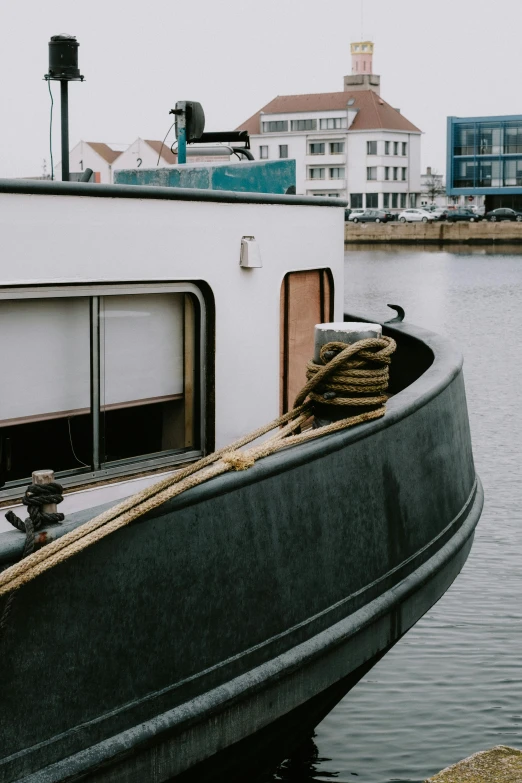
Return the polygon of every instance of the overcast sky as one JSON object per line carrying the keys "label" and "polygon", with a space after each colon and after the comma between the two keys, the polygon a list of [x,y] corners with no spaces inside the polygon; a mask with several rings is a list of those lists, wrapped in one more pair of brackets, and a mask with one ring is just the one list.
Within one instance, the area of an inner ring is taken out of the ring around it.
{"label": "overcast sky", "polygon": [[[351,72],[349,42],[366,38],[375,41],[374,72],[381,75],[381,95],[423,131],[421,163],[445,171],[446,116],[522,114],[522,0],[367,0],[363,0],[364,10],[361,30],[361,0],[243,0],[239,2],[174,0],[0,0],[0,27],[3,36],[0,51],[1,109],[0,177],[41,175],[43,159],[49,160],[49,97],[43,75],[47,72],[49,36],[59,33],[75,34],[80,42],[79,65],[87,81],[70,85],[70,146],[80,140],[131,143],[136,137],[162,139],[170,124],[168,112],[178,99],[200,100],[207,116],[206,130],[231,130],[277,95],[342,90],[343,76]],[[53,82],[55,98],[54,162],[60,158],[59,113],[59,85]]]}

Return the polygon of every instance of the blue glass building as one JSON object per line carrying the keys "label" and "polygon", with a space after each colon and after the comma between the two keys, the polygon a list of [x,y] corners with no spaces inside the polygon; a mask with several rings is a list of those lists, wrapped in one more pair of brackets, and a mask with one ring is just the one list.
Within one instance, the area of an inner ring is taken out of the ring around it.
{"label": "blue glass building", "polygon": [[509,207],[522,210],[522,115],[510,115],[487,117],[449,117],[447,129],[447,194],[453,196],[485,196],[485,206],[487,211],[500,207]]}

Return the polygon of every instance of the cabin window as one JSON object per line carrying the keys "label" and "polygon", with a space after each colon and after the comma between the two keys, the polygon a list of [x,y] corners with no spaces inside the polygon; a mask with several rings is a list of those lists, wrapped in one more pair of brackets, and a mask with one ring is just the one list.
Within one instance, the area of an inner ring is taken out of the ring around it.
{"label": "cabin window", "polygon": [[306,364],[313,355],[314,349],[314,326],[318,323],[331,322],[333,318],[334,285],[330,269],[317,269],[307,271],[291,272],[286,275],[283,281],[280,298],[280,354],[281,360],[280,409],[283,414],[292,408],[295,397],[306,381]]}
{"label": "cabin window", "polygon": [[204,301],[194,285],[167,285],[117,288],[89,288],[87,295],[38,289],[20,299],[20,294],[0,293],[0,356],[4,367],[9,367],[13,382],[4,386],[0,416],[0,489],[6,491],[29,482],[33,470],[51,468],[62,483],[71,485],[184,461],[203,453],[202,417],[204,380],[202,374]]}

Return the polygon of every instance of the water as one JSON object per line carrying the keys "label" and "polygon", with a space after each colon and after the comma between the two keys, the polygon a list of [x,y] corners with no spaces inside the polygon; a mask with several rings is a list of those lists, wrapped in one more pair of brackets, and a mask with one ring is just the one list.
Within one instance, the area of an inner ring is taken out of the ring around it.
{"label": "water", "polygon": [[366,249],[346,252],[345,302],[348,310],[385,320],[395,315],[386,306],[387,301],[404,306],[407,320],[447,336],[459,344],[466,360],[464,369],[476,467],[484,486],[486,502],[469,560],[460,576],[441,600],[348,695],[318,727],[314,740],[299,758],[282,766],[272,779],[305,783],[330,780],[381,783],[392,781],[420,781],[464,757],[500,743],[522,748],[522,469],[519,461],[522,447],[522,414],[520,404],[522,373],[520,338],[522,330],[522,251],[474,250],[446,252],[397,247],[380,250]]}

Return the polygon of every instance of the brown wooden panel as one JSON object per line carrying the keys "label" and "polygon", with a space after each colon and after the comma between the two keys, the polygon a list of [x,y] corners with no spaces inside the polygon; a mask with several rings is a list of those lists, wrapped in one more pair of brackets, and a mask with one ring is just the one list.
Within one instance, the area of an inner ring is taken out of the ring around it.
{"label": "brown wooden panel", "polygon": [[282,413],[292,408],[295,397],[306,381],[306,364],[313,354],[314,342],[314,324],[331,321],[332,317],[333,286],[329,270],[316,270],[288,273],[283,282],[281,291],[280,322],[281,377],[280,408]]}

